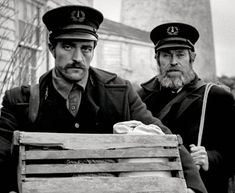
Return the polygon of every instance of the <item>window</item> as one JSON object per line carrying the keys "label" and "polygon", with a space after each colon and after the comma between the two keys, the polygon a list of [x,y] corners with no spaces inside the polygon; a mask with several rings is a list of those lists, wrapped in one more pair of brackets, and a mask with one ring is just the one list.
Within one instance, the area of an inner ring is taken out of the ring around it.
{"label": "window", "polygon": [[41,8],[42,6],[35,1],[23,0],[19,0],[18,5],[18,22],[19,38],[20,42],[26,45],[31,47],[36,48],[40,46],[40,32]]}
{"label": "window", "polygon": [[45,38],[45,33],[41,30],[45,29],[42,27],[41,20],[43,10],[43,6],[42,1],[32,0],[17,0],[17,4],[18,30],[18,40],[17,61],[15,67],[16,72],[15,77],[15,82],[20,85],[23,84],[36,84],[36,72],[38,64],[38,57],[40,57],[41,48],[43,41]]}

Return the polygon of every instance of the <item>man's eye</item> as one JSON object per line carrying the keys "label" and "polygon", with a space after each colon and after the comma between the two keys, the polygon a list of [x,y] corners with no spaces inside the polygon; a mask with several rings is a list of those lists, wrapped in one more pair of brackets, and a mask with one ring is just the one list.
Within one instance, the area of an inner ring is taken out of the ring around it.
{"label": "man's eye", "polygon": [[170,54],[165,53],[161,55],[164,57],[170,57]]}
{"label": "man's eye", "polygon": [[63,45],[63,48],[66,50],[71,50],[72,48],[72,46],[67,44]]}
{"label": "man's eye", "polygon": [[183,57],[186,55],[183,53],[178,53],[177,56],[178,57],[182,58]]}
{"label": "man's eye", "polygon": [[92,51],[92,48],[90,47],[85,47],[87,46],[83,47],[82,48],[83,52],[87,53]]}

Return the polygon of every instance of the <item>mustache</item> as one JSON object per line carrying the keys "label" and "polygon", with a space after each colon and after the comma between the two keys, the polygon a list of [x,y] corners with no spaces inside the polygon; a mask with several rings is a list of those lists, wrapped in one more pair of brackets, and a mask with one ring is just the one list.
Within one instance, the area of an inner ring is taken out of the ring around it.
{"label": "mustache", "polygon": [[167,71],[165,72],[176,71],[180,71],[182,70],[178,67],[170,67],[164,71]]}
{"label": "mustache", "polygon": [[85,65],[81,62],[73,62],[68,64],[67,63],[66,68],[85,68]]}

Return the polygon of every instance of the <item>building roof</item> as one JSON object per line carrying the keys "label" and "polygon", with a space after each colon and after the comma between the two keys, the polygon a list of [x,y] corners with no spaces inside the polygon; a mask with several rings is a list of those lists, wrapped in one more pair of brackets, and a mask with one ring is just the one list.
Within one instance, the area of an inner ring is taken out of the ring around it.
{"label": "building roof", "polygon": [[152,43],[150,39],[150,33],[146,31],[141,30],[127,25],[110,20],[106,19],[105,18],[102,24],[101,24],[98,32],[99,34],[112,35],[126,38],[128,39],[140,41],[146,43]]}

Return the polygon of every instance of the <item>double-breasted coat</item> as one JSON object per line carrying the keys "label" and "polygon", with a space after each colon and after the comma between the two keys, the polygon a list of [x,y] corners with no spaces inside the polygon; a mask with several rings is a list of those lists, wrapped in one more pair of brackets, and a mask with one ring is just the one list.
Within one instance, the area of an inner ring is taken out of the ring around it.
{"label": "double-breasted coat", "polygon": [[[205,146],[207,151],[209,160],[209,171],[205,172],[201,169],[200,174],[209,193],[227,193],[228,184],[227,184],[230,173],[235,167],[232,159],[234,150],[233,136],[235,112],[234,100],[232,94],[217,85],[212,87],[209,93],[207,103],[205,117],[204,127],[201,146]],[[181,135],[185,147],[190,151],[189,144],[197,144],[200,120],[202,108],[202,103],[204,94],[205,86],[198,87],[199,78],[197,78],[188,85],[183,87],[181,91],[187,93],[180,99],[175,101],[171,106],[167,114],[161,119],[162,123],[172,130],[172,133]],[[161,87],[157,77],[155,77],[145,83],[143,83],[141,89],[138,91],[140,96],[154,116],[159,117],[161,116],[161,111],[171,100],[177,96],[177,93],[172,93],[169,89],[165,89]]]}
{"label": "double-breasted coat", "polygon": [[[76,117],[72,116],[67,109],[65,99],[54,89],[52,82],[52,73],[50,72],[42,76],[39,81],[40,101],[38,112],[36,120],[32,123],[28,120],[29,98],[29,86],[24,86],[6,91],[2,105],[0,121],[0,166],[3,172],[0,173],[0,177],[7,185],[7,179],[4,174],[10,166],[6,160],[10,159],[10,149],[13,130],[20,130],[24,131],[55,132],[78,133],[112,133],[114,124],[121,121],[136,120],[143,122],[145,124],[156,124],[160,126],[165,133],[171,133],[169,129],[163,125],[159,120],[153,117],[132,87],[129,81],[121,79],[115,74],[107,72],[94,68],[90,67],[88,83],[82,97],[81,103]],[[205,188],[203,184],[188,152],[182,147],[180,151],[186,180],[188,186],[200,192],[206,192]]]}

